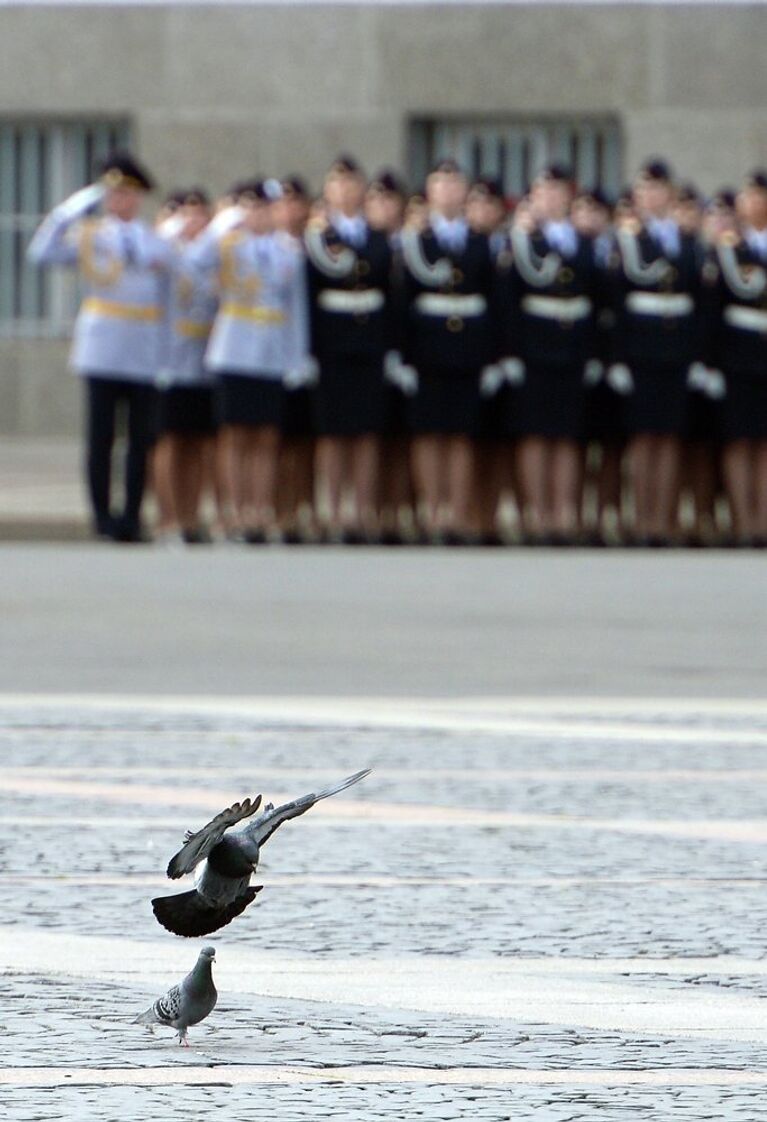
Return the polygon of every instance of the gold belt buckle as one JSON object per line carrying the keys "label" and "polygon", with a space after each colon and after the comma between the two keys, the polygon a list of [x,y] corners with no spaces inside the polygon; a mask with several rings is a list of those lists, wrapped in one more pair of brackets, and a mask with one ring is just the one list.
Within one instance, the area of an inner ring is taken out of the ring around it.
{"label": "gold belt buckle", "polygon": [[447,324],[446,325],[448,330],[454,333],[462,331],[464,326],[464,322],[461,316],[455,315],[450,315],[447,320]]}

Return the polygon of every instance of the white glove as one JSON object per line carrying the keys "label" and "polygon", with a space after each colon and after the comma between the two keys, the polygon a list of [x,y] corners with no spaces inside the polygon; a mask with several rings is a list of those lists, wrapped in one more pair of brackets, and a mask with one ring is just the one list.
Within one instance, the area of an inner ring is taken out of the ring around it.
{"label": "white glove", "polygon": [[103,183],[94,183],[78,190],[55,208],[55,214],[60,218],[70,221],[85,215],[88,211],[96,207],[103,199],[106,189]]}
{"label": "white glove", "polygon": [[283,380],[284,387],[289,390],[293,390],[315,386],[319,379],[319,364],[314,356],[309,355],[303,362],[296,366],[288,369],[285,373]]}
{"label": "white glove", "polygon": [[727,388],[725,376],[720,370],[712,368],[707,368],[707,384],[704,392],[713,400],[720,400],[727,396]]}
{"label": "white glove", "polygon": [[695,390],[712,400],[720,400],[726,396],[726,382],[724,376],[720,370],[709,367],[700,362],[695,362],[688,368],[687,385],[690,389]]}
{"label": "white glove", "polygon": [[689,389],[705,393],[708,383],[708,369],[702,362],[693,362],[688,369],[686,382]]}
{"label": "white glove", "polygon": [[158,236],[166,240],[172,240],[178,237],[182,232],[185,225],[185,221],[183,217],[177,213],[171,215],[162,222],[156,229]]}
{"label": "white glove", "polygon": [[506,380],[505,376],[500,364],[491,364],[484,367],[481,371],[479,385],[481,395],[487,399],[496,395]]}
{"label": "white glove", "polygon": [[385,380],[397,387],[407,396],[413,396],[418,391],[418,374],[416,368],[403,362],[400,352],[390,351],[385,354],[383,367]]}
{"label": "white glove", "polygon": [[525,380],[525,366],[522,360],[517,357],[503,358],[499,364],[505,379],[511,385],[521,385]]}
{"label": "white glove", "polygon": [[217,213],[205,229],[216,237],[221,237],[237,227],[242,223],[244,216],[244,209],[236,205],[226,207]]}
{"label": "white glove", "polygon": [[621,363],[617,363],[610,366],[607,371],[606,378],[607,385],[617,393],[623,395],[627,395],[633,392],[634,388],[634,383],[630,368],[625,364]]}
{"label": "white glove", "polygon": [[596,386],[600,381],[604,373],[604,368],[603,363],[598,359],[592,358],[586,361],[584,368],[583,379],[585,386]]}

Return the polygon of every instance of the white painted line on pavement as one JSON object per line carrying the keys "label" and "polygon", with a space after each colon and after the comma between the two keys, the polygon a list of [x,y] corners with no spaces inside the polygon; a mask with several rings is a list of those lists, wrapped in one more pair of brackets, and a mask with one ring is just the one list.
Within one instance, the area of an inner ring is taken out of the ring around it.
{"label": "white painted line on pavement", "polygon": [[679,1069],[669,1068],[642,1070],[613,1068],[604,1070],[495,1068],[471,1067],[444,1068],[359,1065],[315,1068],[231,1065],[195,1066],[181,1064],[171,1067],[97,1069],[93,1068],[40,1067],[0,1069],[0,1085],[20,1088],[82,1086],[141,1086],[150,1087],[176,1085],[213,1086],[232,1085],[312,1085],[329,1083],[363,1085],[398,1084],[421,1084],[431,1086],[465,1085],[472,1087],[513,1086],[625,1087],[629,1086],[680,1087],[767,1087],[767,1073],[721,1069]]}

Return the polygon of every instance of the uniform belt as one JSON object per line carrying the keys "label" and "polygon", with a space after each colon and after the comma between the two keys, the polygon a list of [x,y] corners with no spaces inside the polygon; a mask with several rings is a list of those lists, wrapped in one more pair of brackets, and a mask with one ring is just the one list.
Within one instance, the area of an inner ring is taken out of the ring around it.
{"label": "uniform belt", "polygon": [[415,303],[418,311],[426,315],[442,317],[460,317],[467,318],[481,316],[487,310],[487,303],[484,296],[479,294],[463,295],[457,295],[434,293],[421,293],[416,299]]}
{"label": "uniform belt", "polygon": [[723,320],[731,326],[750,331],[754,331],[763,333],[767,332],[767,311],[756,308],[739,305],[728,305],[723,311]]}
{"label": "uniform belt", "polygon": [[625,299],[626,307],[629,311],[639,315],[660,316],[686,316],[692,314],[694,307],[693,297],[686,293],[654,293],[639,291],[629,292]]}
{"label": "uniform belt", "polygon": [[569,297],[558,297],[538,295],[525,295],[521,302],[522,311],[534,316],[555,320],[571,322],[587,318],[591,314],[592,302],[587,296]]}
{"label": "uniform belt", "polygon": [[158,322],[161,317],[161,309],[155,305],[138,305],[106,300],[96,297],[88,297],[82,303],[81,310],[88,313],[140,322]]}
{"label": "uniform belt", "polygon": [[212,322],[202,322],[182,319],[175,322],[174,326],[176,333],[186,338],[203,339],[207,338],[213,326]]}
{"label": "uniform belt", "polygon": [[280,309],[229,302],[222,305],[220,311],[221,315],[242,319],[261,324],[280,324],[285,322],[285,315]]}
{"label": "uniform belt", "polygon": [[336,313],[363,314],[375,312],[381,309],[385,302],[384,293],[378,289],[347,290],[327,288],[320,291],[318,298],[318,304],[323,310]]}

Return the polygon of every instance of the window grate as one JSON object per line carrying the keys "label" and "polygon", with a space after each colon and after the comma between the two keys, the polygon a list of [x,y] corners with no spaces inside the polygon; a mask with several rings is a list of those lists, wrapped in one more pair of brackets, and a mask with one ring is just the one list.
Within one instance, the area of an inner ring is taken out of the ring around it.
{"label": "window grate", "polygon": [[40,337],[67,334],[76,312],[78,295],[77,278],[65,270],[39,270],[26,262],[26,246],[43,216],[71,193],[92,180],[94,166],[111,148],[129,146],[130,129],[126,121],[68,121],[43,123],[0,119],[0,335]]}
{"label": "window grate", "polygon": [[422,184],[430,168],[439,158],[455,158],[470,177],[489,175],[500,179],[507,195],[515,198],[525,193],[535,176],[547,163],[560,162],[571,168],[578,186],[590,189],[599,187],[615,197],[622,187],[622,138],[619,124],[614,119],[555,119],[493,121],[414,121],[411,126],[409,141],[409,168],[413,185],[417,187]]}

